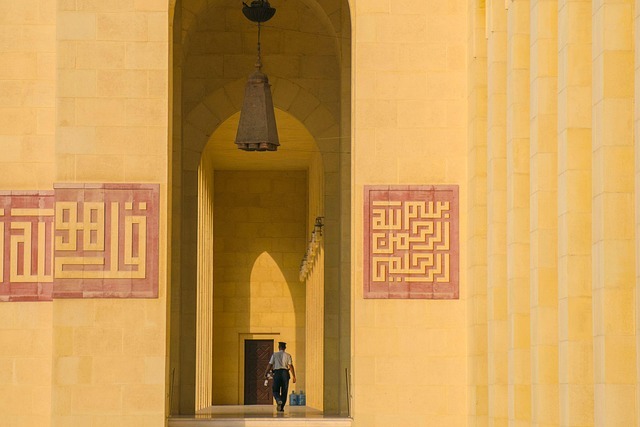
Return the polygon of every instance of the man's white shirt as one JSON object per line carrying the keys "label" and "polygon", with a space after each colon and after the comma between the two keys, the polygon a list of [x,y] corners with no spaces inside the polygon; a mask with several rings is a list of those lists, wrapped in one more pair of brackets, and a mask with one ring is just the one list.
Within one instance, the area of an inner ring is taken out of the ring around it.
{"label": "man's white shirt", "polygon": [[292,365],[292,356],[284,351],[278,351],[272,355],[269,363],[272,365],[274,370],[281,369],[288,369],[289,365]]}

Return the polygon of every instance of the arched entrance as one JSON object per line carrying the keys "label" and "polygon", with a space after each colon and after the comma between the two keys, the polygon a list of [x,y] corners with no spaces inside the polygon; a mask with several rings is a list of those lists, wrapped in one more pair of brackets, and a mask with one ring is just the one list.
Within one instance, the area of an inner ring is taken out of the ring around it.
{"label": "arched entrance", "polygon": [[[314,140],[301,123],[288,113],[277,110],[277,119],[284,148],[274,153],[254,153],[241,151],[229,145],[236,133],[239,113],[234,114],[215,130],[203,153],[199,169],[199,188],[206,189],[200,192],[199,215],[199,246],[198,286],[199,294],[213,295],[213,305],[198,305],[198,328],[196,362],[198,372],[209,371],[201,380],[212,378],[214,388],[203,382],[196,386],[196,401],[202,399],[204,405],[237,405],[252,403],[245,390],[245,342],[258,340],[286,341],[299,375],[296,389],[306,390],[312,406],[322,408],[322,376],[313,375],[323,369],[316,359],[307,370],[306,355],[322,354],[322,328],[314,320],[323,318],[324,313],[315,301],[322,290],[322,282],[310,280],[306,283],[299,281],[299,265],[307,245],[307,230],[312,229],[315,217],[324,216],[322,193],[322,159]],[[317,265],[314,277],[323,270],[323,265]],[[213,268],[209,268],[206,260],[213,258]]]}
{"label": "arched entrance", "polygon": [[[170,343],[170,405],[172,414],[189,414],[213,404],[243,404],[242,343],[248,339],[279,337],[291,343],[302,386],[308,394],[308,403],[328,413],[347,415],[346,374],[350,361],[350,22],[347,2],[294,0],[271,3],[278,11],[262,32],[264,70],[270,78],[281,142],[278,153],[247,153],[236,150],[233,140],[246,80],[255,62],[255,27],[245,20],[237,1],[223,0],[205,2],[178,0],[174,11],[173,44],[173,102],[171,296]],[[316,217],[324,217],[322,249],[311,274],[303,284],[297,280],[298,269]],[[282,242],[290,238],[290,246],[273,249],[274,241]],[[292,200],[287,211],[279,197]],[[227,360],[221,354],[232,354]]]}

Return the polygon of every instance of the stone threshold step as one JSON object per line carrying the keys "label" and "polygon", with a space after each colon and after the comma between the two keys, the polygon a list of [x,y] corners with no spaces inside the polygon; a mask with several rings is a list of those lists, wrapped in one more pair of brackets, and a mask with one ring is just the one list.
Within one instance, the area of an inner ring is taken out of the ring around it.
{"label": "stone threshold step", "polygon": [[320,419],[298,418],[228,418],[206,419],[184,418],[169,418],[168,423],[168,427],[352,427],[352,419],[346,418],[324,418]]}

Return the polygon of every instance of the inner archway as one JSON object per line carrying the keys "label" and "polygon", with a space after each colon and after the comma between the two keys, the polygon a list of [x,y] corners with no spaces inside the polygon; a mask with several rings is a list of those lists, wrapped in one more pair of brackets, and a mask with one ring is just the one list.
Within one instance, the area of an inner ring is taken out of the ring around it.
{"label": "inner archway", "polygon": [[[244,175],[236,180],[253,181],[248,177],[261,171],[300,173],[306,177],[304,222],[302,243],[295,267],[299,266],[316,216],[324,217],[323,247],[317,259],[320,265],[308,279],[305,286],[304,323],[304,349],[297,357],[297,366],[305,359],[305,385],[309,404],[313,403],[327,413],[346,415],[348,410],[345,373],[350,363],[350,143],[350,20],[347,2],[293,0],[272,5],[279,9],[273,20],[263,28],[263,69],[270,79],[281,141],[282,157],[269,153],[242,153],[234,147],[235,124],[242,102],[245,83],[255,60],[255,27],[243,18],[238,3],[231,0],[213,0],[206,3],[189,0],[178,0],[174,14],[173,49],[174,67],[173,71],[172,228],[172,266],[170,350],[171,414],[189,414],[217,402],[218,387],[226,388],[214,373],[216,340],[221,334],[215,328],[216,249],[223,238],[216,235],[216,221],[233,207],[221,208],[215,201],[216,184],[226,175]],[[313,148],[295,148],[302,139],[295,129],[303,129],[309,136]],[[229,396],[239,396],[239,380],[227,390],[221,403],[234,401]],[[238,362],[234,362],[233,375],[239,378]],[[314,339],[315,350],[311,356],[308,349]],[[275,262],[284,277],[288,275],[279,263]],[[298,312],[299,302],[293,311],[296,318]],[[292,254],[285,270],[294,259]]]}
{"label": "inner archway", "polygon": [[[213,405],[247,405],[244,377],[245,340],[268,339],[287,342],[297,368],[298,378],[296,389],[307,391],[310,406],[319,409],[323,407],[322,357],[311,360],[309,368],[306,355],[322,354],[322,310],[317,301],[322,292],[323,280],[299,281],[300,260],[306,249],[308,230],[312,229],[316,217],[323,216],[322,187],[322,158],[313,138],[300,122],[288,113],[275,110],[283,149],[276,152],[250,153],[238,150],[230,144],[237,128],[239,114],[235,114],[225,121],[213,134],[203,153],[199,175],[199,187],[214,189],[201,193],[199,231],[201,241],[213,235],[213,246],[200,246],[198,285],[204,295],[213,294],[213,306],[198,306],[198,326],[212,321],[212,327],[203,326],[198,334],[197,366],[200,372],[211,360],[211,371]],[[208,383],[197,386],[197,393],[206,394]],[[213,257],[213,270],[204,267],[209,257]],[[323,272],[323,265],[316,265],[314,277]],[[213,341],[208,340],[213,331]]]}

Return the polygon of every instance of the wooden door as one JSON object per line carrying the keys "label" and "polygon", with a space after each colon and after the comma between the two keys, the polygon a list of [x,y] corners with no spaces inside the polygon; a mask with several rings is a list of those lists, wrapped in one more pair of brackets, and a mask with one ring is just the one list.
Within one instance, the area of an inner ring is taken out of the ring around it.
{"label": "wooden door", "polygon": [[269,382],[268,386],[264,387],[264,374],[274,350],[274,340],[245,340],[245,345],[244,388],[244,405],[272,405],[272,381]]}

